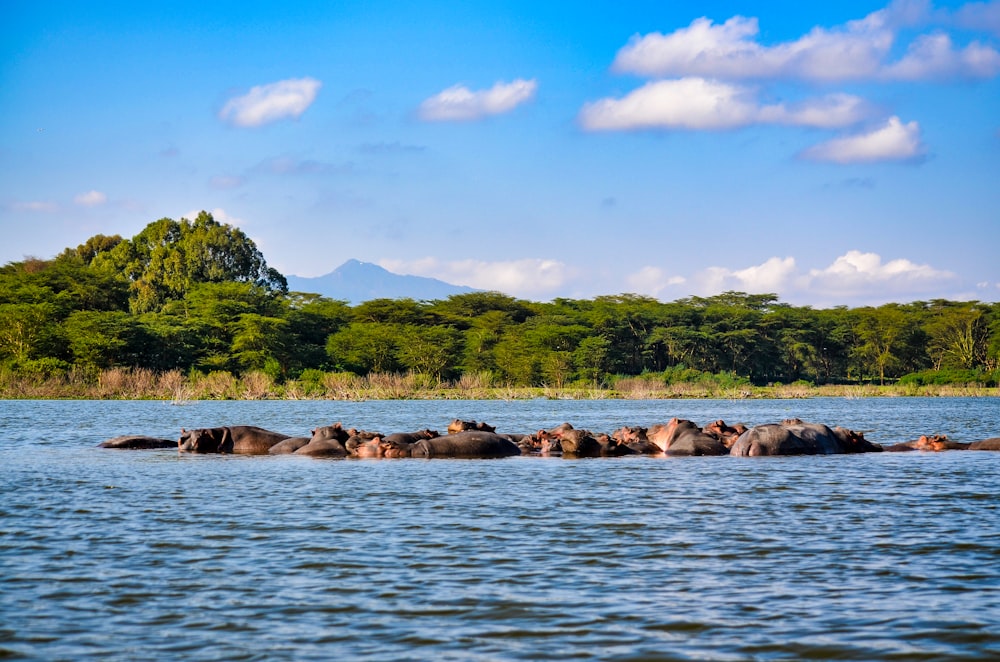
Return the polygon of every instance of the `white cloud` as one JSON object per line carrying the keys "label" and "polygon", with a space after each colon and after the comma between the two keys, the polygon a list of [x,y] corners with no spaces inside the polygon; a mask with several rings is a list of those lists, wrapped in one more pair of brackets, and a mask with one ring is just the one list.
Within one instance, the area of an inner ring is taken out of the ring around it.
{"label": "white cloud", "polygon": [[203,210],[208,211],[217,222],[237,227],[245,225],[244,220],[231,215],[221,208],[210,209],[212,210],[200,209],[192,210],[180,217],[193,221]]}
{"label": "white cloud", "polygon": [[759,31],[757,19],[736,16],[719,25],[704,17],[670,34],[654,33],[641,37],[636,35],[618,53],[613,66],[616,71],[651,76],[677,76],[694,75],[732,79],[790,77],[818,80],[837,80],[870,76],[877,71],[881,61],[892,46],[893,35],[876,20],[852,21],[844,28],[832,31],[817,27],[798,40],[773,46],[764,46],[756,42]]}
{"label": "white cloud", "polygon": [[464,86],[458,85],[451,87],[424,101],[420,106],[418,112],[419,117],[426,121],[463,121],[480,119],[487,116],[505,113],[530,100],[534,97],[537,87],[537,81],[518,79],[508,83],[498,82],[488,90],[473,91]]}
{"label": "white cloud", "polygon": [[59,211],[59,205],[53,202],[43,201],[19,201],[8,204],[8,208],[14,211],[53,213]]}
{"label": "white cloud", "polygon": [[866,162],[915,160],[923,155],[925,150],[921,142],[919,124],[914,121],[903,124],[898,117],[892,116],[884,125],[869,132],[830,140],[812,147],[802,152],[803,157],[812,160],[833,162],[843,164]]}
{"label": "white cloud", "polygon": [[993,0],[989,2],[971,2],[964,5],[955,12],[954,18],[956,25],[968,29],[988,31],[1000,37],[1000,1]]}
{"label": "white cloud", "polygon": [[287,118],[298,118],[314,101],[322,83],[314,78],[289,79],[251,88],[247,94],[229,99],[219,114],[220,119],[240,127],[254,127]]}
{"label": "white cloud", "polygon": [[776,293],[786,289],[793,283],[797,274],[795,258],[789,257],[783,258],[773,257],[763,263],[740,270],[734,270],[724,267],[708,267],[693,278],[703,292],[719,293],[724,291],[733,290],[754,293]]}
{"label": "white cloud", "polygon": [[[790,78],[817,81],[876,79],[917,79],[946,76],[991,77],[1000,72],[1000,54],[994,48],[974,42],[961,51],[955,51],[949,39],[944,41],[937,35],[918,37],[902,60],[896,63],[887,62],[897,36],[896,29],[930,20],[937,15],[924,0],[893,2],[888,8],[874,12],[864,18],[832,28],[816,27],[798,39],[769,46],[758,43],[759,27],[757,18],[734,16],[720,25],[705,17],[696,19],[688,26],[667,34],[656,32],[643,36],[635,35],[618,53],[612,66],[616,71],[653,77],[674,76],[697,76],[726,79],[769,78]],[[959,10],[957,20],[969,27],[992,30],[1000,21],[995,2],[978,10]],[[984,24],[972,25],[976,17],[984,18]]]}
{"label": "white cloud", "polygon": [[929,35],[923,35],[915,39],[902,59],[886,68],[884,74],[887,79],[918,80],[932,78],[945,79],[957,77],[969,77],[988,78],[1000,73],[1000,54],[993,48],[974,41],[960,51],[955,49],[950,37],[942,32]]}
{"label": "white cloud", "polygon": [[661,296],[667,288],[682,285],[686,282],[686,278],[676,275],[668,275],[662,268],[651,266],[646,266],[637,271],[628,275],[625,280],[629,292],[656,297]]}
{"label": "white cloud", "polygon": [[577,271],[556,260],[526,258],[507,261],[486,261],[478,260],[440,261],[433,257],[419,260],[381,260],[377,264],[395,273],[432,277],[451,283],[486,290],[496,290],[515,296],[527,298],[546,296],[566,285],[578,275]]}
{"label": "white cloud", "polygon": [[107,196],[102,192],[93,190],[77,195],[74,199],[74,203],[80,206],[91,207],[99,206],[105,204],[107,201]]}
{"label": "white cloud", "polygon": [[846,303],[851,300],[864,299],[899,300],[938,291],[954,282],[955,274],[900,258],[884,262],[879,254],[851,250],[835,259],[833,263],[823,269],[811,269],[805,274],[798,269],[794,258],[772,258],[759,265],[735,271],[720,267],[714,267],[706,270],[696,277],[705,292],[716,293],[728,290],[736,290],[754,293],[775,292],[784,300],[808,298]]}
{"label": "white cloud", "polygon": [[870,113],[867,104],[860,98],[845,94],[834,94],[792,105],[780,104],[760,105],[752,88],[718,81],[692,77],[651,82],[620,99],[606,98],[585,105],[579,115],[580,124],[587,130],[619,130],[659,128],[705,130],[710,129],[726,129],[762,123],[830,128],[848,126],[861,120]]}
{"label": "white cloud", "polygon": [[906,259],[897,259],[884,263],[878,254],[852,250],[839,257],[828,268],[810,270],[804,285],[807,290],[822,293],[827,296],[846,298],[871,295],[874,290],[890,296],[920,294],[952,283],[956,277],[953,273],[935,269],[928,265],[920,265]]}
{"label": "white cloud", "polygon": [[[670,301],[689,296],[713,296],[726,291],[741,291],[755,294],[774,293],[782,301],[799,305],[870,305],[935,298],[956,298],[956,288],[961,286],[956,274],[903,258],[886,261],[876,253],[850,250],[825,267],[806,269],[793,257],[771,257],[758,264],[742,267],[712,266],[687,274],[679,274],[659,265],[642,266],[627,274],[571,266],[559,261],[528,258],[502,261],[470,260],[445,261],[434,258],[411,260],[382,260],[377,263],[395,273],[424,276],[485,290],[497,290],[513,296],[536,301],[549,300],[554,297],[586,298],[628,292]],[[959,298],[978,298],[974,292]],[[980,291],[993,284],[979,283]]]}

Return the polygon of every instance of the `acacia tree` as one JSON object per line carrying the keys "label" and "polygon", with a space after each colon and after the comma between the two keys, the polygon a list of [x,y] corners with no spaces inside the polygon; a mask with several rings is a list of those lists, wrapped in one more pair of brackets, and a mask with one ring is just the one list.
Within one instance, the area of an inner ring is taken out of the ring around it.
{"label": "acacia tree", "polygon": [[119,242],[112,249],[97,253],[92,263],[95,267],[109,269],[121,274],[128,281],[130,292],[129,304],[133,314],[158,310],[169,300],[182,298],[193,285],[200,283],[238,282],[252,284],[276,292],[287,293],[287,282],[283,275],[269,267],[254,243],[239,229],[217,222],[209,213],[202,211],[193,221],[183,218],[178,222],[166,217],[150,224],[132,239]]}
{"label": "acacia tree", "polygon": [[902,343],[909,321],[904,311],[896,304],[890,304],[877,308],[867,307],[859,310],[855,330],[860,341],[854,350],[855,355],[867,365],[867,372],[878,374],[880,383],[884,385],[887,372],[900,363],[900,355],[903,348]]}
{"label": "acacia tree", "polygon": [[967,304],[951,304],[947,302],[934,302],[939,310],[924,327],[928,335],[927,352],[932,361],[934,369],[945,367],[972,369],[985,366],[989,347],[989,329],[985,312],[978,302]]}

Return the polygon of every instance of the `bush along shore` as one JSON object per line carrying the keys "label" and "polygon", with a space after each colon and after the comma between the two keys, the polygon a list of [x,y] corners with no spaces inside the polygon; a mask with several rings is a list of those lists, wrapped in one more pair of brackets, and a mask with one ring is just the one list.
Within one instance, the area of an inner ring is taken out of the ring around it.
{"label": "bush along shore", "polygon": [[672,381],[668,375],[654,374],[613,378],[601,384],[571,384],[531,387],[500,384],[487,373],[465,375],[453,382],[418,373],[373,373],[363,376],[340,372],[307,371],[298,379],[279,382],[260,370],[237,375],[224,371],[185,374],[178,370],[156,372],[141,368],[113,368],[100,371],[70,371],[61,373],[26,375],[0,370],[0,399],[101,399],[186,401],[201,400],[344,400],[348,401],[408,399],[503,400],[544,398],[557,399],[799,399],[815,397],[999,397],[1000,387],[977,384],[936,384],[907,379],[891,385],[868,384],[816,385],[805,383],[758,386],[727,374],[704,374],[689,381]]}

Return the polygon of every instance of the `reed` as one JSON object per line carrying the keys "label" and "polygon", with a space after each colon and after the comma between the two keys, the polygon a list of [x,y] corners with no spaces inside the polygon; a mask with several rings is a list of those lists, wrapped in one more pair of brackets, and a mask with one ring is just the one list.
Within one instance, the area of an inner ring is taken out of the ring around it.
{"label": "reed", "polygon": [[919,385],[912,382],[889,385],[864,384],[815,386],[804,382],[786,385],[756,386],[714,378],[666,383],[656,375],[620,377],[607,386],[594,383],[533,387],[496,383],[489,372],[470,373],[448,383],[422,373],[377,373],[362,377],[349,373],[309,371],[297,379],[278,384],[265,372],[250,372],[238,377],[226,371],[184,374],[177,370],[159,373],[139,368],[114,368],[103,370],[73,368],[69,370],[22,374],[0,368],[0,399],[161,399],[176,402],[207,399],[290,399],[372,400],[409,399],[517,400],[536,398],[561,399],[730,399],[799,399],[817,397],[835,397],[849,399],[880,397],[1000,397],[1000,387],[985,387],[979,384]]}

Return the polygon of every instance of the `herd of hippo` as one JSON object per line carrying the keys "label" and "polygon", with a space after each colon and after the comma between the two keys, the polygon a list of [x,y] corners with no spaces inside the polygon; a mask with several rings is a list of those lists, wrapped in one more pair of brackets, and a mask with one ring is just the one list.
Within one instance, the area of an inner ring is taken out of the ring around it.
{"label": "herd of hippo", "polygon": [[345,428],[340,422],[316,428],[310,437],[295,437],[253,426],[231,426],[184,430],[177,441],[138,435],[116,437],[100,444],[102,448],[135,449],[176,448],[181,452],[227,454],[292,454],[316,457],[414,458],[496,458],[520,455],[579,457],[612,457],[637,454],[681,456],[762,456],[840,454],[877,452],[968,450],[1000,450],[1000,437],[961,444],[940,435],[925,435],[915,440],[889,445],[882,445],[867,441],[861,432],[794,419],[750,427],[740,424],[730,426],[720,419],[701,428],[689,420],[673,418],[669,423],[643,427],[623,427],[609,434],[577,429],[568,423],[529,434],[497,433],[494,427],[481,422],[454,420],[443,435],[428,429],[387,434]]}

